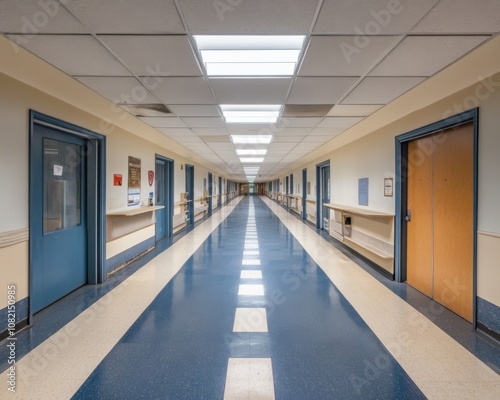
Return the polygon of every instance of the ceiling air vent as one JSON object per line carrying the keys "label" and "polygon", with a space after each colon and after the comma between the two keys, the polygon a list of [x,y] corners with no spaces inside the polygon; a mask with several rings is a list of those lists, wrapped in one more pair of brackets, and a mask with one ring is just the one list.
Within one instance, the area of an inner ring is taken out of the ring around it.
{"label": "ceiling air vent", "polygon": [[120,104],[120,107],[124,109],[131,114],[138,117],[152,117],[171,116],[172,112],[165,105],[161,104],[140,104],[136,105],[126,104]]}
{"label": "ceiling air vent", "polygon": [[304,105],[294,104],[286,104],[284,110],[283,117],[323,117],[327,115],[334,105],[335,104],[314,104],[312,105],[308,104]]}

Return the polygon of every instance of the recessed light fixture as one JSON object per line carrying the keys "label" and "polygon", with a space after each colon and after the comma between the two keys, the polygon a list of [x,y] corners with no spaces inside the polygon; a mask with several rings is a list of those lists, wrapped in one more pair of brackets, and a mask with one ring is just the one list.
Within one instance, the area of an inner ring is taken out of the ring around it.
{"label": "recessed light fixture", "polygon": [[226,123],[276,123],[280,110],[282,106],[280,105],[230,105],[224,104],[220,106]]}
{"label": "recessed light fixture", "polygon": [[271,135],[231,135],[232,140],[234,144],[270,144],[273,136]]}
{"label": "recessed light fixture", "polygon": [[262,163],[264,160],[264,158],[254,157],[241,157],[240,160],[243,163]]}
{"label": "recessed light fixture", "polygon": [[237,149],[236,152],[239,155],[265,155],[267,152],[267,150],[265,149]]}
{"label": "recessed light fixture", "polygon": [[304,41],[305,36],[301,35],[274,35],[270,36],[262,35],[195,35],[194,38],[206,69],[208,76],[289,76],[293,75]]}

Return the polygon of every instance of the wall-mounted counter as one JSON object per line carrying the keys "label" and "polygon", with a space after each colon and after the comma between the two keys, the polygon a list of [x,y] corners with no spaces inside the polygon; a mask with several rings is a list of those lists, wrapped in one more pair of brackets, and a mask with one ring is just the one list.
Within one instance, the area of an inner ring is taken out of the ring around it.
{"label": "wall-mounted counter", "polygon": [[330,216],[330,235],[344,243],[386,270],[392,274],[394,271],[393,265],[394,249],[394,215],[378,211],[337,204],[324,204],[333,211]]}
{"label": "wall-mounted counter", "polygon": [[106,270],[109,272],[146,251],[155,245],[155,211],[164,208],[164,206],[150,206],[148,207],[140,207],[110,212],[106,216]]}

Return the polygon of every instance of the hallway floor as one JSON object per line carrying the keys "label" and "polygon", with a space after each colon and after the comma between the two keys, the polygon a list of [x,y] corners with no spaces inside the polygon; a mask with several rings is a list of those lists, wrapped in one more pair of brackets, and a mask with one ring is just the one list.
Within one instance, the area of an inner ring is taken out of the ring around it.
{"label": "hallway floor", "polygon": [[[311,228],[267,198],[247,196],[236,199],[113,287],[90,304],[78,307],[78,294],[65,299],[69,309],[81,308],[77,314],[48,335],[46,340],[36,339],[37,329],[52,329],[41,324],[19,334],[19,345],[27,354],[17,362],[17,392],[4,398],[29,399],[165,399],[171,400],[262,399],[297,400],[354,399],[500,399],[500,375],[491,368],[499,369],[500,347],[490,341],[479,350],[490,354],[482,360],[458,343],[423,314],[326,241]],[[438,313],[435,303],[429,300],[429,309]]]}

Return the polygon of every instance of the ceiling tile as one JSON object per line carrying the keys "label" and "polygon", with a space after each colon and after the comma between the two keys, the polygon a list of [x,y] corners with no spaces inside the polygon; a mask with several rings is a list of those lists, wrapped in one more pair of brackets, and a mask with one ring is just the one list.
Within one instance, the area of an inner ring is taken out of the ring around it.
{"label": "ceiling tile", "polygon": [[303,143],[325,143],[331,140],[331,139],[336,136],[317,135],[308,135],[305,139],[304,137]]}
{"label": "ceiling tile", "polygon": [[187,117],[191,116],[198,117],[219,117],[220,115],[218,107],[215,105],[186,105],[178,104],[174,105],[168,105],[169,109],[175,114],[182,117],[187,116]]}
{"label": "ceiling tile", "polygon": [[[37,35],[32,37],[23,46],[37,56],[43,59],[57,68],[70,75],[88,75],[111,76],[131,76],[132,74],[109,52],[96,40],[92,36],[82,35]],[[11,38],[17,43],[22,43],[24,37],[13,35]]]}
{"label": "ceiling tile", "polygon": [[[162,79],[158,87],[153,90],[156,96],[166,104],[213,104],[214,100],[206,81],[201,77],[167,77]],[[141,80],[147,80],[147,77],[141,77]]]}
{"label": "ceiling tile", "polygon": [[144,34],[173,33],[183,33],[184,29],[173,0],[143,0],[139,1],[121,0],[110,1],[94,0],[73,0],[64,2],[69,9],[86,26],[93,32],[98,33],[123,33]]}
{"label": "ceiling tile", "polygon": [[150,76],[146,83],[153,88],[161,82],[162,77],[171,76],[199,76],[202,74],[186,35],[134,36],[126,35],[112,36],[103,35],[98,38],[103,41],[125,64],[133,72],[137,75],[144,76]]}
{"label": "ceiling tile", "polygon": [[318,128],[333,128],[340,129],[344,130],[354,125],[363,119],[362,117],[326,117],[318,126]]}
{"label": "ceiling tile", "polygon": [[382,107],[381,105],[337,105],[332,108],[332,110],[326,115],[331,116],[368,116],[370,115]]}
{"label": "ceiling tile", "polygon": [[222,79],[210,79],[209,82],[212,88],[218,104],[283,104],[287,93],[291,78],[238,79]]}
{"label": "ceiling tile", "polygon": [[293,85],[289,96],[287,100],[287,104],[335,104],[346,92],[350,88],[354,85],[358,78],[338,77],[298,77]]}
{"label": "ceiling tile", "polygon": [[280,136],[276,135],[273,139],[273,143],[279,143],[284,142],[293,143],[297,143],[301,141],[306,135],[302,135],[286,136]]}
{"label": "ceiling tile", "polygon": [[177,140],[177,137],[197,137],[194,132],[193,133],[190,129],[180,128],[168,128],[162,127],[164,128],[155,128],[159,131],[169,136],[176,137]]}
{"label": "ceiling tile", "polygon": [[225,138],[228,139],[224,142],[220,141],[216,142],[207,142],[207,139],[211,139],[213,137],[210,137],[204,138],[205,142],[215,151],[220,155],[222,154],[227,155],[231,155],[236,157],[235,149],[234,146],[229,137],[226,136]]}
{"label": "ceiling tile", "polygon": [[222,135],[227,137],[228,133],[225,128],[194,128],[192,129],[197,135],[201,136],[205,136],[214,135],[218,136]]}
{"label": "ceiling tile", "polygon": [[0,32],[5,33],[15,33],[25,35],[20,38],[18,43],[22,45],[29,41],[34,33],[42,34],[51,33],[88,33],[81,23],[61,4],[56,1],[52,1],[50,5],[50,15],[42,8],[43,2],[37,1],[2,0],[0,10]]}
{"label": "ceiling tile", "polygon": [[182,119],[189,127],[196,128],[225,128],[225,124],[222,118],[202,117],[183,117]]}
{"label": "ceiling tile", "polygon": [[190,135],[182,136],[184,135],[180,135],[178,136],[171,136],[172,139],[180,143],[184,144],[184,143],[188,144],[190,143],[194,144],[196,143],[200,144],[204,142],[196,135],[188,136]]}
{"label": "ceiling tile", "polygon": [[313,128],[282,128],[276,132],[275,135],[278,136],[303,136],[308,134],[312,129]]}
{"label": "ceiling tile", "polygon": [[441,0],[417,25],[411,32],[418,33],[494,33],[500,31],[500,2],[497,0]]}
{"label": "ceiling tile", "polygon": [[317,128],[313,130],[312,130],[309,136],[331,136],[332,138],[336,136],[346,129],[323,128]]}
{"label": "ceiling tile", "polygon": [[404,39],[370,74],[372,76],[430,76],[452,63],[487,39],[485,36],[429,36],[415,37],[411,36]]}
{"label": "ceiling tile", "polygon": [[273,0],[272,2],[265,0],[225,1],[187,0],[179,0],[180,6],[190,31],[196,33],[229,34],[229,33],[240,34],[244,33],[253,34],[282,33],[287,34],[306,33],[309,29],[319,0]]}
{"label": "ceiling tile", "polygon": [[117,104],[127,103],[132,104],[149,104],[160,103],[157,99],[146,90],[138,80],[132,77],[76,77],[76,79],[109,100]]}
{"label": "ceiling tile", "polygon": [[299,72],[299,76],[360,76],[369,72],[377,63],[383,54],[387,52],[400,38],[391,36],[374,37],[370,38],[370,44],[361,50],[355,48],[355,41],[359,39],[357,36],[314,36],[312,37]]}
{"label": "ceiling tile", "polygon": [[148,124],[154,127],[163,127],[167,128],[171,127],[178,128],[182,128],[187,127],[185,123],[179,118],[175,117],[141,117],[140,119],[147,123]]}
{"label": "ceiling tile", "polygon": [[341,102],[344,104],[386,104],[393,100],[408,90],[425,80],[425,78],[413,77],[367,77]]}
{"label": "ceiling tile", "polygon": [[309,117],[297,118],[287,117],[283,117],[279,119],[278,127],[315,127],[322,119],[322,117]]}
{"label": "ceiling tile", "polygon": [[339,34],[350,34],[358,35],[364,47],[368,46],[363,42],[365,35],[394,34],[399,34],[408,32],[439,0],[399,1],[375,0],[351,0],[347,1],[329,0],[324,1],[313,32]]}

